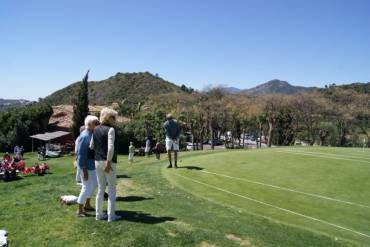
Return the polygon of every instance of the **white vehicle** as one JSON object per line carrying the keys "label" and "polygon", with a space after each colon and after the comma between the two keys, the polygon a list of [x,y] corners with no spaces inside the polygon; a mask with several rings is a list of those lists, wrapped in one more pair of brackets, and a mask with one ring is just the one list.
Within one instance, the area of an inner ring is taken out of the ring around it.
{"label": "white vehicle", "polygon": [[[192,151],[193,149],[193,143],[189,142],[187,142],[187,150]],[[200,146],[200,143],[194,143],[194,148],[196,151],[198,147],[199,150]]]}
{"label": "white vehicle", "polygon": [[4,230],[0,230],[0,247],[6,247],[8,246],[8,242],[7,235],[8,237],[8,232]]}

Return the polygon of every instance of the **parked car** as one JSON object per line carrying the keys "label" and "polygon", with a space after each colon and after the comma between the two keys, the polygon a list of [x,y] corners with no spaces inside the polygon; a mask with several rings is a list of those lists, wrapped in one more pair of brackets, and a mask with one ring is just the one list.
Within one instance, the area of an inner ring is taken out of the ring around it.
{"label": "parked car", "polygon": [[[191,142],[187,142],[186,149],[192,151],[193,149],[193,143]],[[201,143],[194,143],[194,148],[195,150],[200,149]]]}
{"label": "parked car", "polygon": [[[225,144],[221,141],[222,140],[217,139],[213,139],[213,145],[217,146]],[[210,139],[208,142],[209,146],[210,145],[212,144]]]}
{"label": "parked car", "polygon": [[50,157],[52,158],[61,156],[61,146],[59,145],[51,144],[47,144],[46,147],[46,154],[45,152],[46,157]]}

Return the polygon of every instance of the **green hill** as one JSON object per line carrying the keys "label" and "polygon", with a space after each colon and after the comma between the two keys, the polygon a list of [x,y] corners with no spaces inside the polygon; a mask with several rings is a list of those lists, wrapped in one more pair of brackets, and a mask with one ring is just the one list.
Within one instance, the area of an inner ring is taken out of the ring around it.
{"label": "green hill", "polygon": [[[134,102],[143,101],[152,95],[177,92],[184,92],[180,87],[159,77],[148,72],[142,72],[138,73],[120,73],[101,81],[93,81],[89,82],[89,98],[91,104],[100,105],[107,105],[113,102],[119,102],[125,99]],[[77,82],[55,92],[44,99],[45,102],[53,105],[72,104],[77,89],[79,85]]]}

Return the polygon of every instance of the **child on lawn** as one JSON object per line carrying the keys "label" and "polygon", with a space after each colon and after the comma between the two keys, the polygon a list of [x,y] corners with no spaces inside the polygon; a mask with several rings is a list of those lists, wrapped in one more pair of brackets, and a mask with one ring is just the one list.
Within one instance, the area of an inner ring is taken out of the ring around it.
{"label": "child on lawn", "polygon": [[157,141],[155,148],[156,158],[157,160],[161,160],[160,159],[161,145],[159,141]]}
{"label": "child on lawn", "polygon": [[134,147],[133,142],[130,142],[129,151],[129,155],[128,159],[130,164],[132,164],[134,160],[135,146]]}

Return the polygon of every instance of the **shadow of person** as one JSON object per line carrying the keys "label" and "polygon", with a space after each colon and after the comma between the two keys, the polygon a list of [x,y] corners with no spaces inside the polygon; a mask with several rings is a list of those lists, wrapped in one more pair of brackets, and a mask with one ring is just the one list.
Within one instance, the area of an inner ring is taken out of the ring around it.
{"label": "shadow of person", "polygon": [[182,167],[178,167],[178,169],[182,169],[195,170],[203,170],[204,168],[196,166],[180,166]]}
{"label": "shadow of person", "polygon": [[125,174],[121,174],[119,175],[115,176],[118,178],[131,178],[131,177]]}
{"label": "shadow of person", "polygon": [[116,214],[122,216],[122,219],[120,220],[125,220],[127,221],[140,223],[149,224],[155,224],[162,223],[168,221],[173,221],[177,218],[171,217],[159,217],[153,216],[147,213],[132,211],[116,211]]}
{"label": "shadow of person", "polygon": [[120,196],[116,197],[116,201],[130,202],[141,201],[148,200],[152,200],[155,199],[150,197],[134,196],[118,197]]}
{"label": "shadow of person", "polygon": [[0,177],[0,182],[2,180],[7,183],[14,182],[20,180],[24,179],[23,178],[23,177],[18,176],[16,177],[11,179],[1,178]]}

